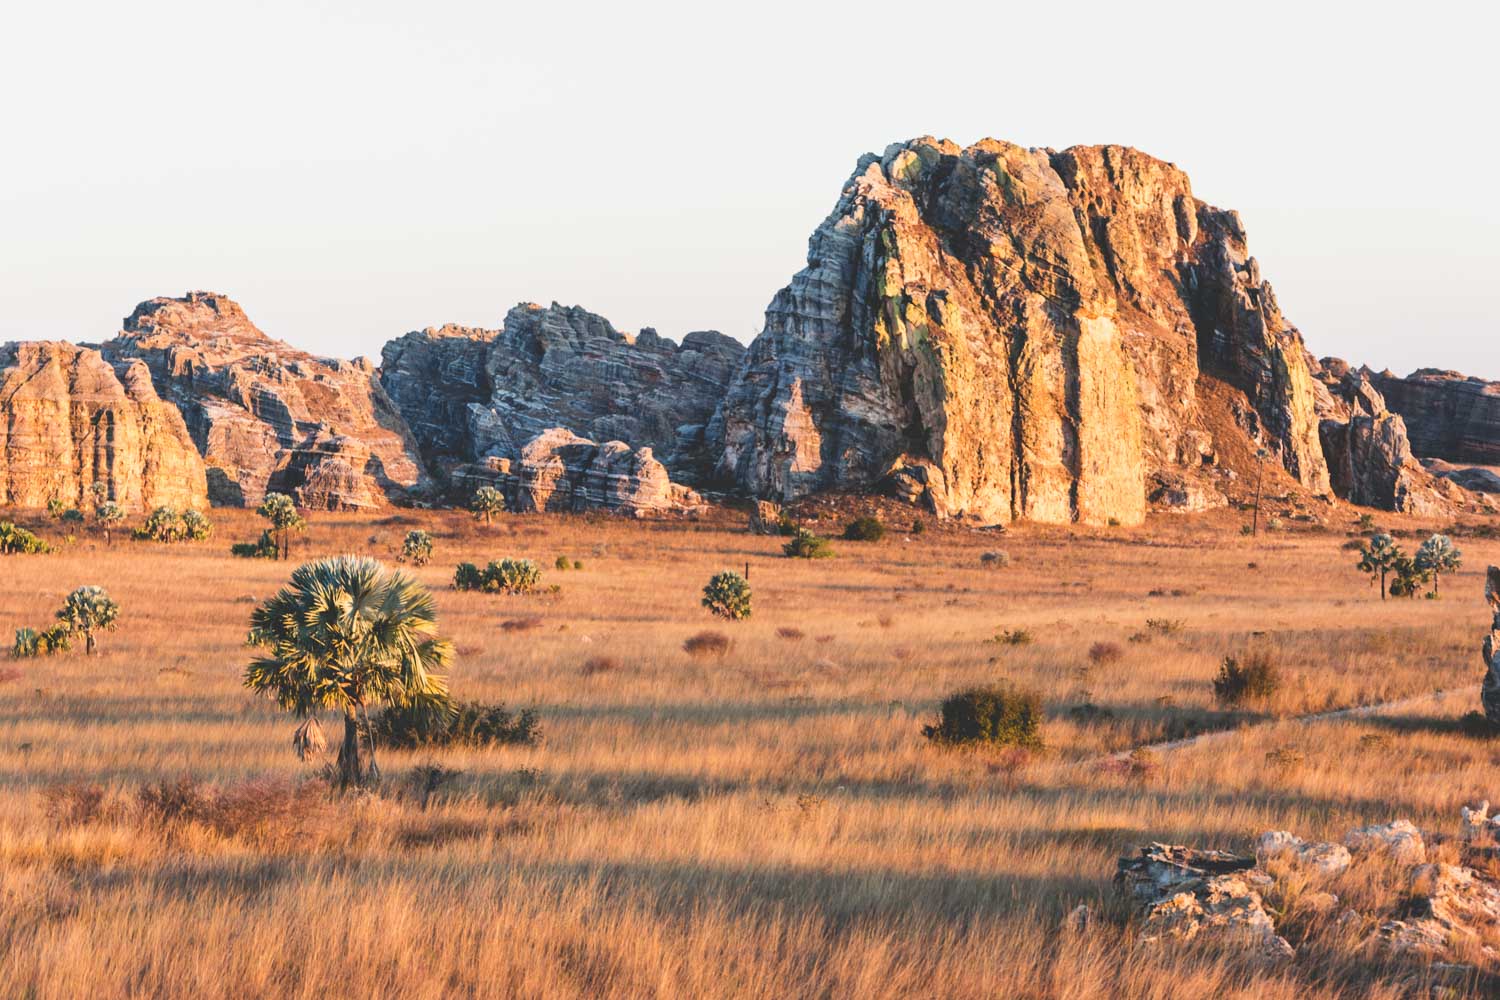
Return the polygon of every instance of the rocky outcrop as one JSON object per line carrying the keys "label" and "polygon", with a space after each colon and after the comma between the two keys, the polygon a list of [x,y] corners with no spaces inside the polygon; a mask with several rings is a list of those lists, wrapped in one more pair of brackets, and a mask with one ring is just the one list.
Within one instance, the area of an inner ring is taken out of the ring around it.
{"label": "rocky outcrop", "polygon": [[654,458],[651,448],[634,449],[620,440],[600,444],[580,437],[564,428],[548,428],[521,448],[518,459],[494,457],[455,469],[455,482],[468,493],[484,484],[499,487],[512,511],[576,512],[598,510],[635,515],[689,510],[703,503],[696,492],[672,482],[665,467]]}
{"label": "rocky outcrop", "polygon": [[1488,568],[1485,595],[1493,619],[1490,632],[1485,638],[1481,649],[1486,671],[1482,689],[1482,703],[1485,714],[1493,725],[1500,726],[1500,567],[1492,566]]}
{"label": "rocky outcrop", "polygon": [[1289,958],[1295,954],[1290,944],[1278,933],[1259,891],[1270,884],[1270,878],[1256,867],[1256,860],[1219,851],[1205,851],[1157,843],[1141,849],[1138,856],[1120,859],[1115,879],[1117,887],[1138,907],[1144,928],[1143,940],[1150,943],[1166,940],[1186,941],[1214,938],[1244,945],[1268,957]]}
{"label": "rocky outcrop", "polygon": [[1500,382],[1489,382],[1450,371],[1422,368],[1403,379],[1390,372],[1368,373],[1372,383],[1384,396],[1390,408],[1405,419],[1413,450],[1418,457],[1440,459],[1456,464],[1500,467]]}
{"label": "rocky outcrop", "polygon": [[318,358],[269,337],[256,328],[237,304],[218,293],[192,292],[181,298],[156,298],[141,304],[125,321],[122,333],[103,347],[106,356],[122,362],[134,359],[144,362],[159,393],[178,406],[207,467],[210,497],[216,504],[255,505],[269,490],[290,494],[300,506],[319,509],[375,508],[423,492],[428,485],[416,444],[369,362]]}
{"label": "rocky outcrop", "polygon": [[1200,378],[1222,379],[1247,399],[1242,430],[1269,449],[1308,491],[1327,494],[1331,486],[1318,435],[1311,360],[1247,251],[1240,218],[1195,200],[1186,176],[1173,166],[1125,147],[1078,147],[1059,153],[986,140],[966,149],[925,137],[861,159],[836,207],[810,240],[807,266],[776,297],[708,433],[720,477],[757,496],[788,500],[822,488],[885,485],[944,514],[997,523],[1023,518],[1047,522],[1139,522],[1145,514],[1147,476],[1169,468],[1193,469],[1216,460],[1214,440],[1199,412]]}
{"label": "rocky outcrop", "polygon": [[1453,483],[1434,477],[1412,454],[1403,417],[1390,412],[1380,392],[1371,383],[1367,372],[1352,370],[1338,359],[1324,359],[1318,367],[1317,375],[1326,393],[1319,393],[1320,436],[1334,494],[1354,504],[1426,516],[1450,514],[1464,498]]}
{"label": "rocky outcrop", "polygon": [[111,364],[97,351],[54,341],[0,344],[0,504],[40,508],[53,499],[86,510],[92,503],[92,486],[102,484],[109,498],[130,511],[164,505],[203,508],[207,502],[204,466],[178,410],[158,397],[145,366],[136,360]]}
{"label": "rocky outcrop", "polygon": [[712,330],[689,333],[679,346],[648,328],[633,336],[618,331],[604,318],[578,307],[523,305],[511,309],[500,332],[446,327],[409,334],[387,345],[383,353],[382,379],[435,468],[449,470],[460,464],[493,458],[519,460],[522,445],[558,426],[589,440],[623,442],[633,449],[649,448],[676,477],[694,481],[711,462],[705,457],[703,432],[745,348],[737,342]]}

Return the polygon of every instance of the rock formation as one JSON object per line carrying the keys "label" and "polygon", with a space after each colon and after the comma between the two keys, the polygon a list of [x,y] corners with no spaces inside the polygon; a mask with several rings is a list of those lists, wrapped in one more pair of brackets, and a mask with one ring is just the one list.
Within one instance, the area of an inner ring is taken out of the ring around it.
{"label": "rock formation", "polygon": [[1336,495],[1358,505],[1428,516],[1447,514],[1462,498],[1461,492],[1449,481],[1435,478],[1412,454],[1403,417],[1390,412],[1380,392],[1373,387],[1366,371],[1356,371],[1337,359],[1324,359],[1316,373],[1326,393],[1319,393],[1320,437],[1329,468],[1331,486]]}
{"label": "rock formation", "polygon": [[112,365],[97,351],[54,341],[0,344],[0,504],[40,508],[53,499],[86,510],[92,505],[91,486],[102,483],[109,498],[130,511],[165,505],[203,508],[207,501],[204,466],[177,409],[159,398],[143,363],[127,361]]}
{"label": "rock formation", "polygon": [[1185,941],[1211,937],[1240,942],[1270,958],[1290,958],[1295,954],[1290,944],[1276,932],[1272,917],[1264,905],[1260,890],[1271,883],[1268,875],[1256,868],[1256,860],[1219,851],[1205,851],[1157,843],[1141,849],[1138,856],[1120,859],[1115,880],[1118,887],[1139,908],[1146,930],[1142,940],[1153,943],[1166,939]]}
{"label": "rock formation", "polygon": [[664,465],[656,461],[650,448],[633,449],[620,440],[599,444],[580,437],[564,428],[548,428],[521,448],[518,459],[493,457],[455,469],[455,484],[468,493],[482,485],[495,485],[505,496],[508,507],[514,511],[578,512],[596,509],[636,515],[685,510],[702,505],[696,492],[672,482]]}
{"label": "rock formation", "polygon": [[771,301],[763,332],[752,346],[709,430],[720,477],[757,496],[787,500],[818,489],[883,484],[938,511],[988,522],[1140,521],[1145,514],[1147,476],[1159,470],[1196,470],[1216,460],[1214,436],[1200,411],[1200,384],[1216,379],[1242,395],[1241,430],[1263,444],[1309,492],[1326,494],[1331,487],[1319,440],[1310,357],[1248,254],[1239,217],[1195,200],[1186,175],[1171,165],[1124,147],[1077,147],[1058,153],[985,140],[967,149],[925,137],[861,159],[838,204],[810,240],[807,266]]}
{"label": "rock formation", "polygon": [[320,359],[262,334],[234,301],[214,293],[192,292],[181,298],[156,298],[143,303],[125,320],[123,332],[102,349],[111,360],[143,360],[161,396],[176,403],[208,468],[209,495],[215,504],[254,505],[269,491],[288,493],[300,506],[322,509],[374,508],[426,489],[427,481],[418,452],[399,411],[386,395],[373,366],[365,360]]}
{"label": "rock formation", "polygon": [[1405,418],[1413,451],[1421,458],[1434,458],[1465,465],[1500,466],[1500,382],[1488,382],[1449,371],[1422,369],[1403,379],[1389,372],[1369,373],[1372,382],[1384,396],[1391,409]]}
{"label": "rock formation", "polygon": [[1500,567],[1492,566],[1488,568],[1485,595],[1493,618],[1491,629],[1482,646],[1482,653],[1487,672],[1482,686],[1482,702],[1485,714],[1493,725],[1500,726]]}
{"label": "rock formation", "polygon": [[578,307],[523,305],[511,309],[500,332],[448,326],[411,333],[388,344],[383,352],[382,382],[403,413],[434,469],[449,471],[460,464],[495,459],[519,460],[521,447],[553,427],[596,441],[620,441],[635,449],[650,448],[676,477],[692,482],[712,462],[704,456],[703,432],[745,348],[736,341],[712,331],[689,332],[680,346],[646,328],[633,337],[616,330],[606,319]]}

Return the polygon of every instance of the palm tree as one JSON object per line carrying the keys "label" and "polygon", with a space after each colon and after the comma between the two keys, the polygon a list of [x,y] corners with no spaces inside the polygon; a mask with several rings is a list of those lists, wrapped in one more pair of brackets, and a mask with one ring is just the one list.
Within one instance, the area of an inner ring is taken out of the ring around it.
{"label": "palm tree", "polygon": [[1446,572],[1453,572],[1460,568],[1462,563],[1462,554],[1447,536],[1440,534],[1434,534],[1418,548],[1415,558],[1415,562],[1418,568],[1431,574],[1433,585],[1432,595],[1438,594],[1440,576]]}
{"label": "palm tree", "polygon": [[103,588],[96,586],[82,586],[71,592],[67,597],[63,608],[57,612],[56,617],[70,632],[82,632],[85,638],[85,650],[87,655],[92,655],[96,647],[96,631],[111,630],[116,626],[119,609]]}
{"label": "palm tree", "polygon": [[95,515],[96,523],[104,532],[107,546],[112,545],[112,532],[114,528],[124,521],[126,516],[124,511],[116,502],[106,500],[95,506]]}
{"label": "palm tree", "polygon": [[494,516],[501,514],[505,511],[505,503],[503,495],[499,490],[492,486],[481,486],[474,494],[468,507],[475,517],[488,525]]}
{"label": "palm tree", "polygon": [[[268,651],[250,662],[243,677],[247,688],[273,696],[282,707],[304,718],[321,709],[337,709],[344,713],[344,738],[338,754],[338,774],[341,787],[359,786],[379,776],[367,712],[370,704],[431,707],[444,711],[449,705],[446,677],[437,673],[451,661],[452,644],[437,635],[435,603],[427,590],[401,572],[389,572],[375,559],[341,555],[305,564],[293,571],[289,585],[252,613],[249,642]],[[361,728],[369,741],[368,766],[361,759]]]}
{"label": "palm tree", "polygon": [[1360,550],[1361,559],[1356,568],[1370,575],[1372,581],[1379,580],[1382,600],[1386,600],[1387,592],[1386,580],[1389,574],[1394,571],[1403,554],[1391,535],[1383,533],[1373,536],[1367,546]]}
{"label": "palm tree", "polygon": [[290,496],[276,492],[270,492],[265,495],[261,504],[257,509],[257,514],[268,520],[278,539],[278,548],[282,559],[289,559],[289,536],[291,531],[303,531],[308,524],[297,510],[294,502]]}

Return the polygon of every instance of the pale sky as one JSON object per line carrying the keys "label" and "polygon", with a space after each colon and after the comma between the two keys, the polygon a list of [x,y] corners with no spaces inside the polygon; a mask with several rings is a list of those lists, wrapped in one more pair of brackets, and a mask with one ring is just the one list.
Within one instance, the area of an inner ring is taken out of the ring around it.
{"label": "pale sky", "polygon": [[1499,251],[1496,8],[1471,2],[1410,5],[1059,3],[688,3],[542,4],[304,0],[240,2],[6,3],[0,46],[0,339],[105,340],[139,300],[200,288],[230,293],[265,331],[320,354],[377,356],[387,338],[445,321],[495,327],[516,301],[580,303],[630,331],[650,324],[669,337],[713,327],[746,341],[759,331],[766,303],[803,263],[808,235],[830,210],[860,154],[926,133],[967,144],[987,135],[1035,147],[1112,142],[1132,145],[1184,167],[1201,199],[1242,212],[1255,256],[1314,353],[1398,370],[1445,366],[1500,380],[1500,330],[1493,307]]}

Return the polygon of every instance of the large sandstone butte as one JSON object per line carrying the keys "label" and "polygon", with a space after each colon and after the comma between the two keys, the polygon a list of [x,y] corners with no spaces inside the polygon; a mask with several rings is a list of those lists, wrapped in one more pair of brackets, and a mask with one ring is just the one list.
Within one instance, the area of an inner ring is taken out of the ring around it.
{"label": "large sandstone butte", "polygon": [[217,504],[256,505],[268,491],[288,493],[303,507],[338,510],[376,507],[426,489],[427,479],[415,444],[398,410],[385,394],[373,365],[361,358],[350,361],[318,358],[269,337],[252,324],[238,304],[218,293],[192,292],[180,298],[156,298],[143,303],[125,320],[123,332],[102,347],[110,359],[143,361],[160,394],[177,405],[207,466],[210,498]]}
{"label": "large sandstone butte", "polygon": [[207,502],[204,466],[178,410],[158,397],[145,366],[136,360],[112,365],[98,351],[58,342],[0,343],[0,504],[39,508],[54,500],[86,510],[92,502],[92,486],[102,484],[109,498],[130,511],[164,505],[202,508]]}
{"label": "large sandstone butte", "polygon": [[523,304],[510,310],[500,331],[448,326],[409,333],[387,344],[382,355],[382,383],[419,440],[424,456],[436,472],[450,476],[461,466],[493,459],[519,461],[526,445],[555,427],[596,442],[622,442],[634,449],[650,448],[675,477],[692,480],[713,463],[704,453],[704,428],[718,404],[745,347],[716,331],[690,332],[679,346],[648,327],[633,337],[615,329],[607,320],[582,308]]}
{"label": "large sandstone butte", "polygon": [[1148,476],[1198,474],[1217,461],[1226,422],[1269,452],[1309,493],[1329,494],[1332,486],[1321,446],[1313,361],[1249,255],[1240,218],[1194,199],[1187,176],[1174,166],[1123,146],[1077,147],[1059,153],[986,140],[968,148],[924,137],[861,159],[837,206],[810,239],[807,265],[769,305],[764,330],[752,346],[708,432],[720,478],[758,496],[787,500],[826,487],[887,485],[944,513],[993,522],[1140,522],[1145,514]]}

